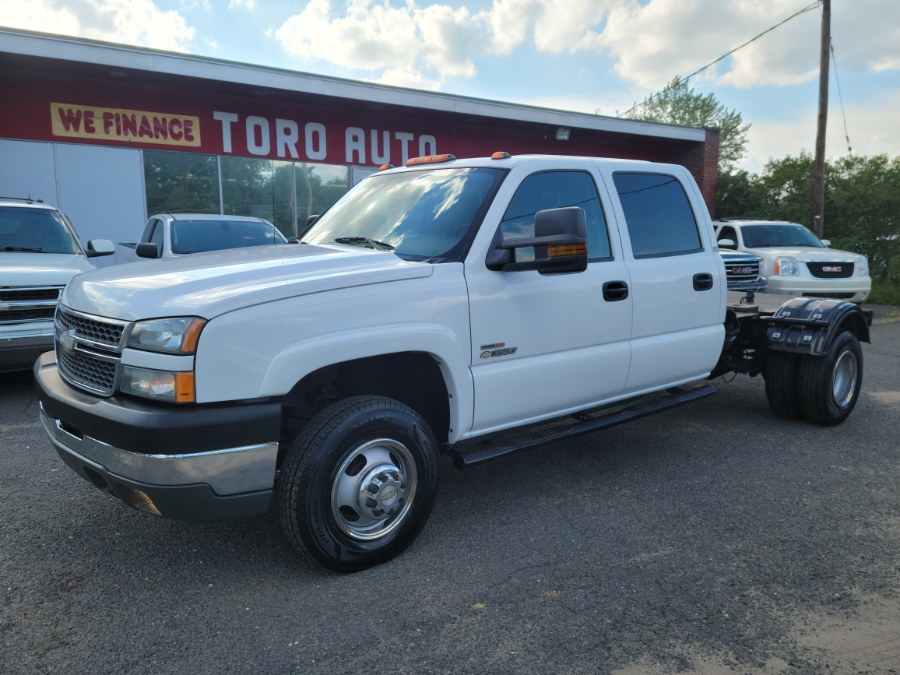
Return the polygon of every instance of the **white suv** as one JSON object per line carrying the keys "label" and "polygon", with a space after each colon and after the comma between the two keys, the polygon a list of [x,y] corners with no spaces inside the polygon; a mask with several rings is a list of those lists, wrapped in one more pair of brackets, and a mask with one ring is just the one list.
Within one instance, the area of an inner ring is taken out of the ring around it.
{"label": "white suv", "polygon": [[743,251],[757,255],[762,259],[760,274],[767,279],[767,292],[789,295],[842,299],[857,303],[865,302],[872,288],[867,258],[861,254],[832,249],[828,240],[820,240],[802,224],[780,221],[727,219],[715,222],[718,245],[722,249]]}
{"label": "white suv", "polygon": [[99,239],[89,242],[87,253],[81,246],[73,228],[63,213],[49,204],[29,199],[0,198],[0,372],[30,369],[40,354],[53,349],[54,315],[60,293],[74,275],[94,268],[87,258],[115,253],[112,241]]}

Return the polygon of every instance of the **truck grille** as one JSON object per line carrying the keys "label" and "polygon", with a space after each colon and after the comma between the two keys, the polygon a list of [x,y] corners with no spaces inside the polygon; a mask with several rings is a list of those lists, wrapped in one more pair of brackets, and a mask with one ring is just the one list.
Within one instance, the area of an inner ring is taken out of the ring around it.
{"label": "truck grille", "polygon": [[728,281],[752,281],[758,278],[759,274],[759,261],[731,261],[725,260],[726,277]]}
{"label": "truck grille", "polygon": [[75,330],[76,336],[80,339],[92,342],[93,344],[107,347],[117,351],[121,350],[122,337],[126,324],[121,322],[113,322],[109,320],[94,318],[81,314],[77,314],[61,308],[56,317],[56,322],[59,328],[63,331]]}
{"label": "truck grille", "polygon": [[854,263],[850,262],[807,262],[807,267],[812,276],[819,278],[848,278],[852,276],[854,272]]}
{"label": "truck grille", "polygon": [[55,346],[59,371],[63,379],[78,388],[104,396],[111,396],[116,388],[124,336],[128,323],[77,313],[61,307],[57,311],[55,325],[56,329]]}
{"label": "truck grille", "polygon": [[50,286],[48,287],[0,287],[0,324],[9,324],[51,320],[54,314],[63,286]]}

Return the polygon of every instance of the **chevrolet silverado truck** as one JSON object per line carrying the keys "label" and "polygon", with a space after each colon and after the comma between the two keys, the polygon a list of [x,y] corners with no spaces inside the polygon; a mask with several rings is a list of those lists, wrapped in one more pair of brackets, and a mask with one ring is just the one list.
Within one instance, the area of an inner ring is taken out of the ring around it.
{"label": "chevrolet silverado truck", "polygon": [[707,209],[692,176],[681,166],[622,160],[499,154],[461,161],[446,155],[411,159],[403,168],[388,167],[362,181],[310,225],[297,244],[237,249],[117,266],[77,277],[67,286],[56,314],[56,350],[41,357],[34,370],[42,423],[61,458],[83,478],[131,506],[165,517],[194,520],[250,516],[276,509],[287,538],[308,557],[338,571],[356,571],[388,560],[408,546],[425,525],[438,489],[441,452],[462,468],[702,399],[717,390],[709,380],[725,373],[762,374],[770,407],[779,415],[832,426],[848,418],[857,401],[864,370],[860,341],[868,342],[871,316],[850,302],[796,298],[770,311],[729,301],[725,270]]}
{"label": "chevrolet silverado truck", "polygon": [[60,293],[73,275],[95,269],[89,258],[114,253],[112,241],[98,239],[89,241],[86,251],[81,245],[70,222],[60,210],[40,200],[11,198],[0,198],[0,372],[29,371],[40,354],[53,349],[54,337],[54,315]]}

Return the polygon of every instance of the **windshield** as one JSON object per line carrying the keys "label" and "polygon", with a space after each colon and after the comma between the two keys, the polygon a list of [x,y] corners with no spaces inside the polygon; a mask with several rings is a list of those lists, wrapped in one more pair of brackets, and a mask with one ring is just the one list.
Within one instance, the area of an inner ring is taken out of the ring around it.
{"label": "windshield", "polygon": [[762,225],[743,226],[741,230],[745,248],[778,247],[806,247],[825,248],[824,244],[819,241],[812,232],[798,224],[768,224]]}
{"label": "windshield", "polygon": [[235,248],[286,243],[286,239],[273,224],[266,221],[239,221],[223,219],[221,220],[175,220],[172,224],[171,244],[172,252],[176,254],[186,254]]}
{"label": "windshield", "polygon": [[478,224],[505,172],[496,168],[441,168],[392,174],[376,174],[365,179],[327,211],[303,236],[304,243],[318,244],[339,243],[393,251],[405,260],[425,260],[436,262],[460,259],[469,240],[469,235]]}
{"label": "windshield", "polygon": [[0,251],[19,252],[74,254],[82,253],[80,246],[67,228],[61,214],[51,209],[5,206],[0,208]]}

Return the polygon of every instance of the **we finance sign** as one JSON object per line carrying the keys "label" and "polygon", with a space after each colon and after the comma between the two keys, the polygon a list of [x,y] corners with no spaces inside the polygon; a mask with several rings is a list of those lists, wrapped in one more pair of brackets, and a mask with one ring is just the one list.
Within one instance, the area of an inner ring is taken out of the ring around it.
{"label": "we finance sign", "polygon": [[76,105],[52,102],[51,107],[52,132],[54,136],[96,140],[200,148],[201,144],[200,117],[193,116],[115,108],[108,108]]}

